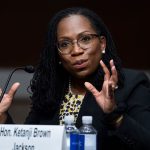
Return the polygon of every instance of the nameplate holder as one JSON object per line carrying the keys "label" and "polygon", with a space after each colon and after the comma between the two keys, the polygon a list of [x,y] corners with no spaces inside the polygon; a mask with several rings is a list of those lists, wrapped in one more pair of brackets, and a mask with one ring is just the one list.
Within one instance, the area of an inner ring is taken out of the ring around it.
{"label": "nameplate holder", "polygon": [[66,137],[65,130],[64,126],[56,125],[22,125],[16,124],[12,125],[0,124],[0,147],[4,150],[66,150]]}

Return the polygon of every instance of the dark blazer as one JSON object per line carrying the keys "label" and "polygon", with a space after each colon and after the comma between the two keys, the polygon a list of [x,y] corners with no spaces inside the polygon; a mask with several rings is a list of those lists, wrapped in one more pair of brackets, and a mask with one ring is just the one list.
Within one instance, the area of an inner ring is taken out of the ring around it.
{"label": "dark blazer", "polygon": [[[140,72],[127,69],[124,69],[125,81],[123,88],[118,88],[115,92],[115,97],[118,104],[122,102],[125,106],[125,109],[123,121],[119,128],[115,129],[110,129],[105,125],[104,120],[104,114],[101,109],[96,102],[92,94],[91,93],[87,94],[84,99],[77,119],[76,126],[79,128],[82,124],[81,120],[83,115],[84,116],[90,115],[93,116],[93,125],[98,133],[97,144],[98,150],[108,150],[112,149],[121,150],[150,150],[150,91],[149,82],[145,74]],[[26,120],[25,124],[46,124],[55,125],[59,124],[58,114],[59,116],[59,109],[52,119],[42,116],[31,110]]]}

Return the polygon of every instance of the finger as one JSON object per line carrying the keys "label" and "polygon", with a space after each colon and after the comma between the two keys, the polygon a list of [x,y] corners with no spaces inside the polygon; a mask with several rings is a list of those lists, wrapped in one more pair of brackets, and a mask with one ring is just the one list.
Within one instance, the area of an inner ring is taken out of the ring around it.
{"label": "finger", "polygon": [[21,84],[17,82],[15,83],[14,83],[8,92],[7,95],[9,95],[9,97],[13,97],[20,85]]}
{"label": "finger", "polygon": [[114,66],[115,66],[114,63],[113,59],[111,59],[110,62],[111,67]]}
{"label": "finger", "polygon": [[103,70],[105,74],[104,78],[106,78],[103,80],[109,80],[110,76],[110,73],[107,67],[101,59],[100,64],[101,65]]}
{"label": "finger", "polygon": [[118,74],[115,66],[113,60],[110,61],[112,75],[111,75],[110,79],[113,83],[113,86],[117,87],[115,86],[117,86],[118,78]]}
{"label": "finger", "polygon": [[115,68],[114,61],[112,60],[110,60],[111,71],[113,76],[117,78],[118,74],[117,73],[116,66]]}
{"label": "finger", "polygon": [[89,82],[85,82],[84,84],[87,89],[96,97],[99,95],[99,91],[90,83]]}
{"label": "finger", "polygon": [[114,65],[111,69],[112,74],[110,78],[110,79],[114,84],[116,86],[118,82],[118,76],[117,71]]}
{"label": "finger", "polygon": [[108,95],[110,99],[114,99],[114,92],[115,88],[112,83],[109,83],[108,88]]}

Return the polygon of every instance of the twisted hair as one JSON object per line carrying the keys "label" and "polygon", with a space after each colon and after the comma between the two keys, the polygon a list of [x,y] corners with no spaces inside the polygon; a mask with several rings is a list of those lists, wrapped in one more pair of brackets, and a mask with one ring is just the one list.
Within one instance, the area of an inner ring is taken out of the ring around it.
{"label": "twisted hair", "polygon": [[[59,11],[51,20],[49,24],[49,29],[47,34],[46,45],[41,54],[41,58],[39,63],[37,67],[30,85],[32,93],[31,100],[32,98],[32,109],[40,113],[44,113],[46,115],[52,116],[59,106],[61,100],[64,95],[66,89],[68,85],[68,76],[69,76],[63,67],[62,67],[58,64],[59,60],[58,51],[56,45],[57,37],[56,35],[58,23],[64,18],[73,15],[82,15],[87,18],[91,23],[92,27],[97,31],[97,34],[105,36],[106,40],[106,52],[104,56],[102,58],[104,62],[110,70],[109,64],[109,60],[113,59],[118,72],[119,82],[120,85],[123,85],[123,76],[121,70],[121,63],[119,58],[117,55],[115,45],[109,32],[107,28],[98,15],[96,14],[92,11],[86,8],[76,7],[72,7],[74,8],[69,8]],[[91,77],[91,81],[93,85],[97,86],[96,83],[103,81],[103,72],[101,67],[99,67],[97,71]]]}

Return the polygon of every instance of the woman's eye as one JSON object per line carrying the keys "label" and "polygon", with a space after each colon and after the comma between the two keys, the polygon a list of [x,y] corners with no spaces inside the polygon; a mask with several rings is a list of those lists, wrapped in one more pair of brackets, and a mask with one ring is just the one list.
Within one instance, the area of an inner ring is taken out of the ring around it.
{"label": "woman's eye", "polygon": [[82,38],[81,36],[81,41],[86,42],[90,41],[92,39],[91,36],[83,36]]}
{"label": "woman's eye", "polygon": [[69,42],[65,41],[64,42],[60,42],[59,45],[59,47],[64,48],[68,46],[69,44]]}

